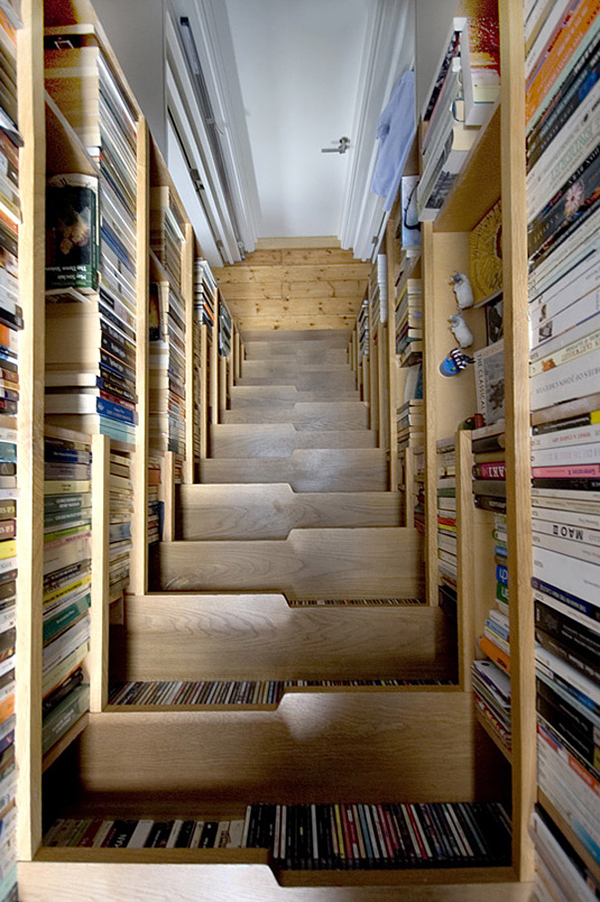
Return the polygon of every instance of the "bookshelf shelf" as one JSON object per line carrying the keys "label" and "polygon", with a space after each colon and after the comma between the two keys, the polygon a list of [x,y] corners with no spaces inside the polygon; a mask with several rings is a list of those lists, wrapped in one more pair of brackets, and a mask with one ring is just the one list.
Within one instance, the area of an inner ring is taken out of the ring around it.
{"label": "bookshelf shelf", "polygon": [[500,156],[501,106],[498,102],[491,113],[488,121],[482,125],[476,140],[444,206],[435,222],[434,228],[435,232],[469,232],[492,207],[500,195],[500,175],[497,163]]}
{"label": "bookshelf shelf", "polygon": [[50,95],[45,91],[47,149],[46,156],[46,169],[48,174],[56,174],[78,172],[94,176],[99,176],[99,169],[89,154],[77,134]]}
{"label": "bookshelf shelf", "polygon": [[61,738],[42,758],[42,772],[44,773],[63,753],[77,738],[87,726],[89,721],[89,715],[86,713],[79,718]]}
{"label": "bookshelf shelf", "polygon": [[494,728],[480,712],[476,709],[476,717],[478,722],[492,740],[496,746],[502,753],[508,762],[512,765],[512,754],[505,744],[501,736],[496,731]]}

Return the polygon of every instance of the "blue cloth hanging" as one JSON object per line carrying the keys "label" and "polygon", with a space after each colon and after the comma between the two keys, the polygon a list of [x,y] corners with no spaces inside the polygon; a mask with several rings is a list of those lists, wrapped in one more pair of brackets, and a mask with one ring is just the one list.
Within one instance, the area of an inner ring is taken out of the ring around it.
{"label": "blue cloth hanging", "polygon": [[416,131],[415,108],[415,72],[409,69],[400,78],[392,91],[389,101],[382,113],[378,123],[376,138],[380,141],[378,155],[371,186],[372,192],[385,198],[384,212],[391,209],[398,190],[406,161]]}

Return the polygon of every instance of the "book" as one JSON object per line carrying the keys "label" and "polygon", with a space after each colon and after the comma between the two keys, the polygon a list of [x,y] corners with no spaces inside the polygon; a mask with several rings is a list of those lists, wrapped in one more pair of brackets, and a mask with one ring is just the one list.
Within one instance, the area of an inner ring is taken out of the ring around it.
{"label": "book", "polygon": [[46,284],[48,289],[72,287],[82,291],[94,291],[98,284],[98,242],[99,238],[98,217],[98,179],[94,176],[71,173],[51,177],[48,181],[46,204]]}

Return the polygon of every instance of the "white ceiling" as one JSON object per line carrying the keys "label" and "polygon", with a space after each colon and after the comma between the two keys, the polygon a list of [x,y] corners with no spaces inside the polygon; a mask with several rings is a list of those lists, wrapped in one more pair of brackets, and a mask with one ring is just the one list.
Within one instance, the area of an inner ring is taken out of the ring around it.
{"label": "white ceiling", "polygon": [[352,148],[345,154],[321,154],[321,148],[335,146],[343,135],[352,140],[369,11],[375,0],[225,0],[228,14],[261,210],[255,216],[258,237],[285,237],[339,234],[345,188],[352,156]]}

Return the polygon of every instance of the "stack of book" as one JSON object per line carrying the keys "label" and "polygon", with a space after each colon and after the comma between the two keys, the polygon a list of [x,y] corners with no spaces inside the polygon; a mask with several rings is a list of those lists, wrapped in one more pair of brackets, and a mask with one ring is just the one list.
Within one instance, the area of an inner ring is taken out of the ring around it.
{"label": "stack of book", "polygon": [[81,664],[89,648],[91,589],[91,451],[89,442],[85,437],[66,439],[46,436],[45,443],[44,576],[42,677],[43,685],[42,751],[48,752],[89,708],[89,686],[83,682]]}
{"label": "stack of book", "polygon": [[2,290],[0,294],[0,827],[0,898],[17,900],[16,812],[15,717],[16,582],[17,574],[16,539],[17,458],[17,419],[19,392],[18,332],[23,326],[23,315],[20,303],[18,275],[18,231],[20,220],[19,167],[19,148],[24,143],[18,131],[16,29],[21,27],[19,2],[0,4],[0,158],[2,164],[2,174],[0,178],[0,271]]}
{"label": "stack of book", "polygon": [[422,283],[421,279],[407,279],[398,300],[395,317],[396,339],[396,350],[399,365],[403,367],[413,365],[422,359],[423,341],[423,306]]}
{"label": "stack of book", "polygon": [[379,323],[387,322],[388,303],[387,280],[387,258],[385,254],[378,254],[375,265],[371,268],[368,288],[369,304],[370,330],[375,334]]}
{"label": "stack of book", "polygon": [[425,451],[423,446],[413,448],[413,485],[407,488],[413,492],[414,497],[413,520],[413,525],[421,534],[425,534]]}
{"label": "stack of book", "polygon": [[368,298],[364,297],[358,315],[357,321],[358,325],[358,351],[359,361],[364,357],[369,357],[370,332],[369,325],[369,307]]}
{"label": "stack of book", "polygon": [[193,360],[193,404],[194,408],[193,419],[193,458],[197,466],[201,456],[202,446],[202,437],[203,397],[202,387],[203,383],[202,374],[203,360],[202,362],[200,326],[195,320],[192,324],[192,336],[193,342],[192,346]]}
{"label": "stack of book", "polygon": [[47,191],[47,302],[48,317],[46,341],[47,394],[46,413],[53,415],[53,423],[91,433],[100,433],[130,444],[135,443],[136,411],[136,206],[137,184],[135,115],[93,32],[62,36],[54,31],[45,38],[46,88],[81,139],[97,167],[99,178],[74,172],[52,176]]}
{"label": "stack of book", "polygon": [[589,867],[573,849],[542,807],[538,803],[532,816],[530,831],[535,847],[535,887],[531,898],[532,902],[543,902],[547,899],[563,898],[581,900],[581,902],[595,902],[600,896],[600,883]]}
{"label": "stack of book", "polygon": [[479,128],[485,121],[492,105],[499,97],[499,35],[497,18],[489,16],[476,17],[455,17],[444,55],[439,66],[422,115],[424,126],[421,148],[423,168],[417,191],[417,203],[421,221],[436,219],[474,143]]}
{"label": "stack of book", "polygon": [[109,527],[109,603],[122,600],[124,592],[129,584],[130,552],[132,547],[131,532],[131,520],[133,508],[133,501],[131,477],[131,456],[128,452],[112,449],[110,454]]}
{"label": "stack of book", "polygon": [[[438,576],[439,586],[438,593],[441,606],[455,616],[457,607],[457,569],[455,563],[449,564],[441,558],[438,558]],[[456,503],[455,493],[451,494],[438,495],[437,525],[439,533],[444,536],[457,536]]]}
{"label": "stack of book", "polygon": [[[600,20],[598,5],[584,0],[535,5],[526,18],[528,48],[526,89],[530,352],[530,395],[534,426],[531,441],[533,521],[533,582],[535,603],[538,734],[538,778],[541,806],[570,826],[576,852],[600,864],[600,818],[597,801],[600,785],[598,730],[600,726],[599,608],[600,602],[600,405],[597,395],[600,371],[600,315],[597,301],[600,285],[600,221],[599,86],[595,76],[600,50]],[[552,405],[573,402],[554,412]]]}
{"label": "stack of book", "polygon": [[207,260],[199,258],[195,260],[194,271],[195,275],[194,282],[194,308],[196,321],[207,326],[211,334],[215,324],[216,312],[218,301],[218,286]]}
{"label": "stack of book", "polygon": [[[491,660],[474,660],[472,668],[473,691],[475,706],[479,717],[499,740],[501,745],[509,752],[511,748],[511,697],[510,678],[507,673]],[[489,621],[493,614],[499,612],[490,611]]]}
{"label": "stack of book", "polygon": [[182,291],[182,256],[185,239],[185,223],[171,190],[168,186],[150,188],[150,247],[163,267],[172,285],[180,292]]}
{"label": "stack of book", "polygon": [[[454,507],[453,518],[441,517],[438,512],[438,529],[437,534],[438,556],[438,569],[455,588],[457,577],[457,535],[455,518],[456,510]],[[437,442],[437,482],[438,510],[443,510],[439,504],[450,498],[456,504],[456,461],[454,439],[442,439]],[[454,523],[439,522],[454,518]]]}
{"label": "stack of book", "polygon": [[232,318],[228,309],[222,299],[219,305],[219,324],[218,347],[219,355],[223,357],[229,357],[231,352],[232,324]]}
{"label": "stack of book", "polygon": [[304,870],[386,869],[506,866],[510,864],[511,823],[502,805],[494,802],[470,803],[301,804],[295,805],[255,804],[247,806],[245,817],[232,820],[198,819],[175,819],[160,821],[145,819],[118,820],[58,819],[44,837],[44,845],[49,847],[140,848],[268,848],[280,868]]}
{"label": "stack of book", "polygon": [[149,434],[150,447],[160,451],[173,451],[181,456],[185,456],[185,314],[183,302],[174,287],[167,283],[151,283],[150,291],[149,368],[150,374],[149,411],[150,415]]}
{"label": "stack of book", "polygon": [[424,400],[415,398],[404,402],[397,410],[397,430],[398,452],[409,446],[422,445],[424,438]]}
{"label": "stack of book", "polygon": [[473,469],[472,489],[474,496],[475,505],[483,509],[496,511],[504,514],[506,510],[506,464],[503,458],[504,452],[498,453],[476,454]]}
{"label": "stack of book", "polygon": [[157,543],[161,540],[162,532],[163,505],[159,498],[159,488],[161,481],[161,462],[160,458],[148,457],[147,486],[148,519],[147,524],[147,544],[152,545]]}

